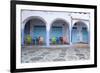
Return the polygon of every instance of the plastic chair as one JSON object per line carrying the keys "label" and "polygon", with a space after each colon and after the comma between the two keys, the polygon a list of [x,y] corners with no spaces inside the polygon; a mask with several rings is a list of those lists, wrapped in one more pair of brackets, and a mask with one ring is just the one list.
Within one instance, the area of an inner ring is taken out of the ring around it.
{"label": "plastic chair", "polygon": [[32,44],[35,45],[35,39],[33,38],[32,40]]}
{"label": "plastic chair", "polygon": [[56,37],[56,42],[58,45],[60,41],[58,37]]}

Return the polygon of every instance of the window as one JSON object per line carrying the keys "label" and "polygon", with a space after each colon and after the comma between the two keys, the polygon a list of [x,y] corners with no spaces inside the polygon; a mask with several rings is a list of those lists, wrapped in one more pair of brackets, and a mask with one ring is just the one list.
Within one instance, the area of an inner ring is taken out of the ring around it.
{"label": "window", "polygon": [[87,30],[87,28],[86,27],[82,27],[82,30]]}
{"label": "window", "polygon": [[73,29],[77,29],[77,27],[73,27]]}

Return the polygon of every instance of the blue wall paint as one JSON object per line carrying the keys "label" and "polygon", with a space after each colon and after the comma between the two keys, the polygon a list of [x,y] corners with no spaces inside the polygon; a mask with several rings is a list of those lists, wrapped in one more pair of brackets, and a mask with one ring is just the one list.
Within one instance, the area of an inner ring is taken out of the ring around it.
{"label": "blue wall paint", "polygon": [[59,37],[63,36],[62,29],[62,27],[52,27],[50,33],[50,35],[51,39],[53,37]]}
{"label": "blue wall paint", "polygon": [[42,36],[46,42],[46,27],[44,26],[34,26],[33,33],[33,38],[35,38],[35,39],[40,37],[38,36]]}
{"label": "blue wall paint", "polygon": [[88,43],[88,34],[87,30],[82,30],[83,40],[83,42]]}

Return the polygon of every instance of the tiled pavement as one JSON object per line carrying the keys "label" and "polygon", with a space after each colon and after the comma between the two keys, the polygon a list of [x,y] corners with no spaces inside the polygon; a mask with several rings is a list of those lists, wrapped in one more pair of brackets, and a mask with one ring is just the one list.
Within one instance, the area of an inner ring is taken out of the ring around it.
{"label": "tiled pavement", "polygon": [[30,47],[32,48],[22,48],[21,53],[21,62],[24,63],[30,63],[34,62],[32,63],[37,62],[47,62],[50,61],[48,62],[53,61],[65,61],[80,60],[88,60],[90,56],[90,49],[88,48],[64,48],[66,47],[62,48],[34,48]]}

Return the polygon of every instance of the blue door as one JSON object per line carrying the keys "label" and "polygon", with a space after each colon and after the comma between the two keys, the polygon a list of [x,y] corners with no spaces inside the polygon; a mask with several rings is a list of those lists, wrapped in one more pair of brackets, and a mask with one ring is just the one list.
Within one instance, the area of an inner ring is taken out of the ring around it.
{"label": "blue door", "polygon": [[73,27],[72,32],[72,36],[71,37],[72,43],[74,43],[79,42],[79,34],[77,28],[78,27]]}
{"label": "blue door", "polygon": [[83,42],[88,43],[88,33],[86,28],[83,28],[82,30]]}
{"label": "blue door", "polygon": [[[80,37],[83,37],[82,38],[81,42],[86,43],[88,43],[88,35],[87,28],[82,28],[82,29],[78,31],[77,28],[78,27],[73,27],[72,32],[72,43],[76,43],[80,42]],[[81,30],[81,34],[80,32]],[[80,35],[81,35],[82,36],[80,36]]]}

